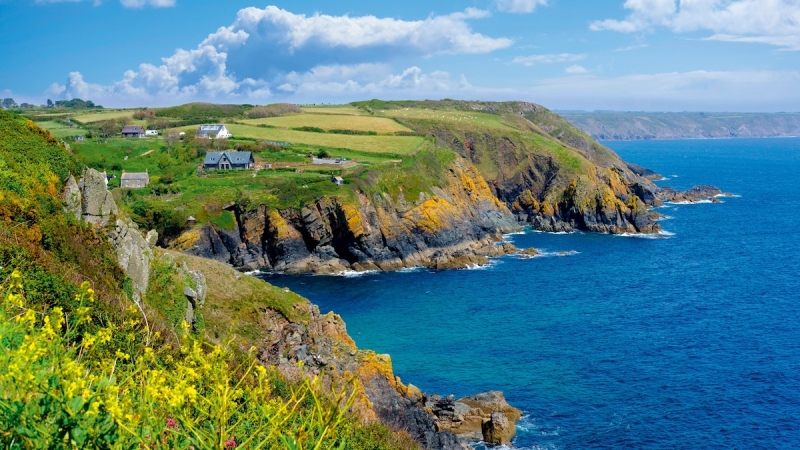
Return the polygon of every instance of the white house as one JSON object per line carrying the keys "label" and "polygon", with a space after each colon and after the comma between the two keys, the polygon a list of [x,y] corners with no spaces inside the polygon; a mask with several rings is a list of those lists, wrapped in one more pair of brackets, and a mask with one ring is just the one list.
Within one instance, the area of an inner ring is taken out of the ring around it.
{"label": "white house", "polygon": [[212,125],[201,125],[198,129],[196,135],[198,137],[218,139],[226,139],[232,137],[232,135],[223,124],[214,124]]}

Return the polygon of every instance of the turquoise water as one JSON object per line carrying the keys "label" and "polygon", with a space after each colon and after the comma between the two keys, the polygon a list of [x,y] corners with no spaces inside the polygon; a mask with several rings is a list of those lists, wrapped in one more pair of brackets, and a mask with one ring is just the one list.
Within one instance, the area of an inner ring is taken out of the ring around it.
{"label": "turquoise water", "polygon": [[659,211],[672,218],[661,223],[671,234],[658,239],[582,234],[556,235],[531,232],[507,237],[519,247],[533,246],[551,253],[535,259],[502,258],[483,269],[436,272],[422,271],[343,277],[267,277],[274,284],[286,285],[320,305],[323,311],[333,310],[342,315],[358,346],[391,354],[397,375],[425,391],[460,396],[492,389],[504,390],[509,402],[525,411],[514,446],[522,448],[583,449],[642,448],[800,448],[800,143],[800,139],[763,139],[755,140],[710,140],[606,143],[625,159],[653,169],[672,179],[658,183],[684,189],[697,184],[712,184],[739,195],[720,204],[670,205]]}

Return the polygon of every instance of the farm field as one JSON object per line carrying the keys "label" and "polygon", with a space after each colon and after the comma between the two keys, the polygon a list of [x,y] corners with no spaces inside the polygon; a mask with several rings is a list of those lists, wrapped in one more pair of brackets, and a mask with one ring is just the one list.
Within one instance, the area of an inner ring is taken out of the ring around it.
{"label": "farm field", "polygon": [[314,114],[348,115],[363,116],[369,116],[370,114],[362,109],[354,106],[346,105],[337,105],[335,106],[318,106],[302,107],[303,111],[307,113]]}
{"label": "farm field", "polygon": [[42,122],[37,122],[37,125],[49,131],[55,138],[62,139],[75,136],[76,135],[85,135],[85,130],[81,128],[71,127],[62,123],[53,121],[46,121]]}
{"label": "farm field", "polygon": [[[425,141],[423,137],[413,136],[375,136],[349,135],[307,132],[274,128],[264,128],[250,125],[228,124],[227,128],[236,137],[262,139],[328,147],[348,149],[368,153],[398,155],[411,155],[417,152]],[[197,127],[182,127],[181,131],[193,132]]]}
{"label": "farm field", "polygon": [[255,125],[264,124],[281,128],[297,128],[307,126],[320,128],[326,130],[338,130],[373,131],[379,134],[391,134],[397,132],[411,132],[412,130],[389,118],[379,117],[330,114],[297,114],[284,116],[258,119],[245,120],[244,123]]}
{"label": "farm field", "polygon": [[453,111],[413,108],[408,109],[392,109],[379,111],[379,113],[387,117],[402,119],[417,119],[443,121],[449,121],[455,123],[467,125],[471,124],[513,130],[513,128],[502,123],[499,116],[486,113],[463,111]]}
{"label": "farm field", "polygon": [[127,118],[134,122],[132,118],[133,110],[123,110],[109,111],[105,110],[101,112],[95,112],[78,115],[73,117],[74,120],[83,123],[92,123],[112,119]]}

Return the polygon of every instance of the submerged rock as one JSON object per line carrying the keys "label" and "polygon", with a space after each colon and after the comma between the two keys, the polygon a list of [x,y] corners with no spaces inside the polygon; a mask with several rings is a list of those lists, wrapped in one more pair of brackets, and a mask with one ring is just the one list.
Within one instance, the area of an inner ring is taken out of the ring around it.
{"label": "submerged rock", "polygon": [[717,187],[706,185],[695,186],[686,191],[678,191],[669,187],[660,188],[656,193],[656,198],[661,202],[684,203],[696,203],[704,201],[719,202],[719,196],[729,196],[732,194],[724,193]]}

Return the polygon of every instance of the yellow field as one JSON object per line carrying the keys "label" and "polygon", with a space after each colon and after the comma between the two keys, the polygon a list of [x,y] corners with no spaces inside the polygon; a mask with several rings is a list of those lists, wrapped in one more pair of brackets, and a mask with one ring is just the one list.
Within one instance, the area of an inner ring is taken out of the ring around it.
{"label": "yellow field", "polygon": [[306,113],[319,114],[348,115],[369,116],[369,113],[357,107],[344,105],[345,106],[318,107],[314,106],[310,107],[301,107]]}
{"label": "yellow field", "polygon": [[437,110],[413,108],[408,109],[386,110],[379,111],[380,114],[392,118],[397,118],[445,120],[465,124],[471,124],[501,128],[514,129],[500,122],[500,116],[479,112]]}
{"label": "yellow field", "polygon": [[261,124],[265,124],[281,128],[296,128],[306,126],[321,128],[325,130],[340,129],[363,131],[372,131],[382,134],[389,134],[397,132],[408,132],[413,131],[408,128],[399,124],[393,120],[388,118],[367,116],[341,115],[325,114],[297,114],[277,117],[247,120],[243,122],[254,125]]}
{"label": "yellow field", "polygon": [[[227,124],[226,126],[234,137],[248,137],[252,138],[320,146],[348,149],[379,154],[384,153],[407,155],[413,154],[420,148],[424,141],[423,137],[411,136],[367,136],[306,132],[274,128],[263,128],[249,125]],[[197,127],[182,127],[189,131],[193,130]]]}
{"label": "yellow field", "polygon": [[132,115],[134,111],[130,110],[117,110],[115,111],[106,111],[94,113],[90,113],[77,116],[74,116],[73,119],[79,122],[84,123],[89,123],[112,119],[122,118],[126,117],[132,120]]}

